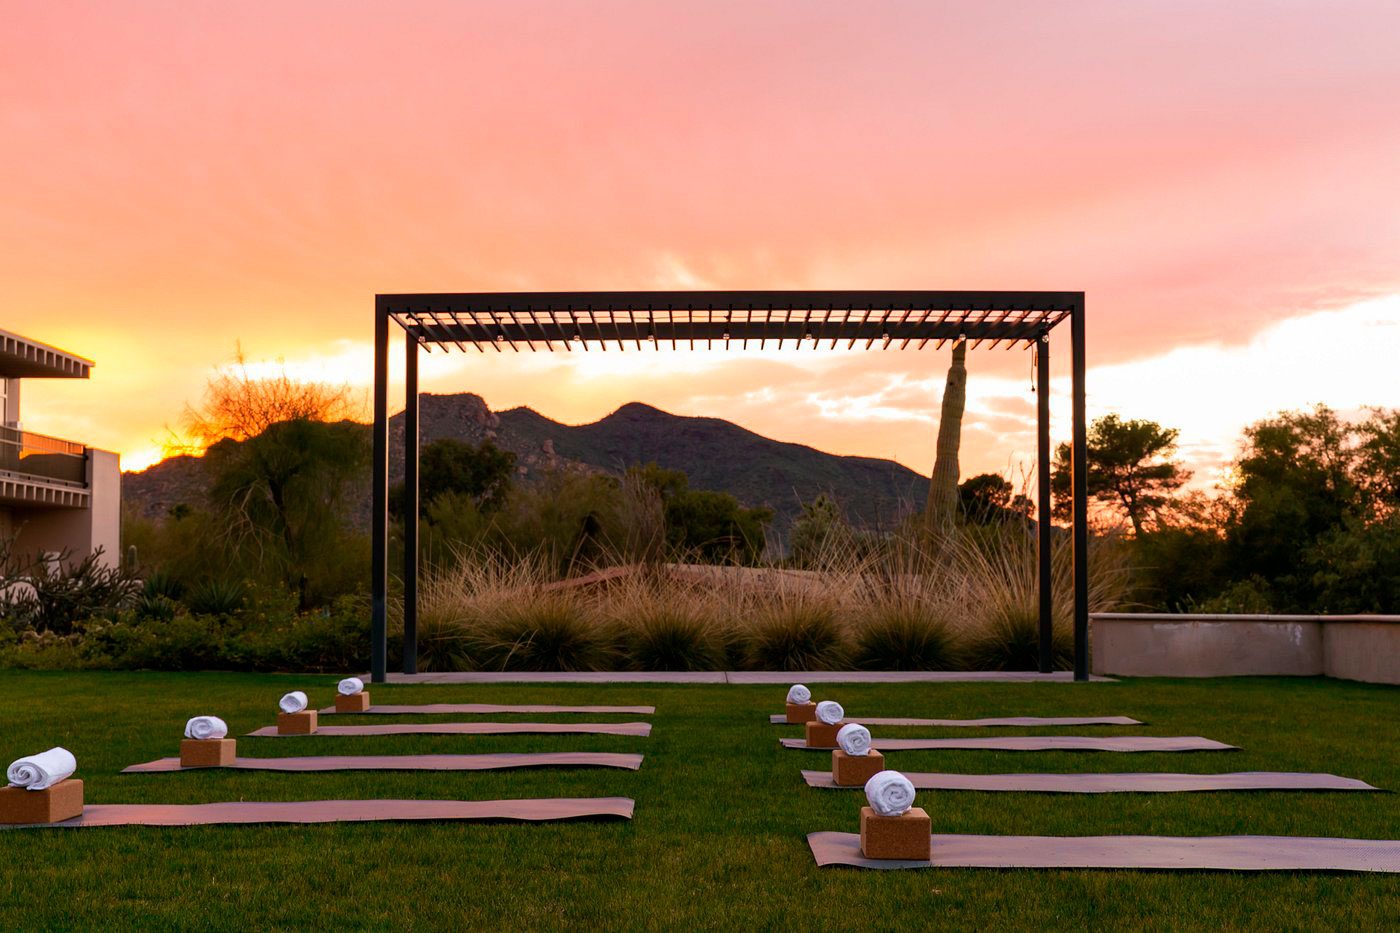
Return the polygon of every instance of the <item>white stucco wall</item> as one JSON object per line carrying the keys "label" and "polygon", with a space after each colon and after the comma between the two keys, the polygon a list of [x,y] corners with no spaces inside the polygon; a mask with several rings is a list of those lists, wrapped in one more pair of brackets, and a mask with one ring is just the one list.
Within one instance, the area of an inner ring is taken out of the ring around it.
{"label": "white stucco wall", "polygon": [[1139,614],[1114,613],[1091,616],[1093,635],[1092,669],[1095,674],[1134,676],[1202,677],[1258,675],[1312,676],[1323,675],[1370,682],[1400,684],[1400,616],[1250,616]]}

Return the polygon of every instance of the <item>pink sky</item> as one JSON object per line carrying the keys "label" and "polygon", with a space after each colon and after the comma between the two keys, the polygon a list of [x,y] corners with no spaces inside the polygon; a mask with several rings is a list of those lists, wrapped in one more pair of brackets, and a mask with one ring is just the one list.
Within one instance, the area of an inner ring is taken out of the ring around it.
{"label": "pink sky", "polygon": [[[284,359],[293,370],[364,384],[374,292],[680,287],[1081,289],[1088,293],[1091,412],[1113,410],[1182,427],[1186,455],[1203,468],[1221,463],[1243,424],[1277,409],[1323,400],[1344,409],[1400,403],[1394,369],[1400,289],[1399,6],[1391,3],[1096,3],[410,2],[68,3],[0,2],[0,172],[7,186],[0,212],[0,325],[97,359],[91,384],[29,386],[25,426],[121,450],[129,466],[145,465],[181,409],[240,340],[252,360]],[[634,397],[683,413],[727,416],[763,433],[841,452],[893,457],[927,472],[946,357],[938,354],[739,355],[650,356],[437,358],[424,372],[429,391],[479,391],[494,408],[526,403],[562,421],[591,421]],[[1032,400],[1024,352],[973,355],[965,473],[1025,464]]]}

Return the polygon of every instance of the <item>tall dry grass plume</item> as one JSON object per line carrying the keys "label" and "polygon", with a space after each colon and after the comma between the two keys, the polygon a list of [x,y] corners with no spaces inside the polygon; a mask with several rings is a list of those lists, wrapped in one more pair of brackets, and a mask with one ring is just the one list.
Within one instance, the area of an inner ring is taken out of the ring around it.
{"label": "tall dry grass plume", "polygon": [[[559,579],[546,555],[508,558],[486,550],[460,552],[454,564],[425,579],[418,613],[421,670],[810,670],[859,668],[873,670],[1033,670],[1038,664],[1037,547],[1033,528],[1012,523],[961,527],[931,538],[919,523],[876,544],[833,538],[816,563],[822,570],[704,565],[635,557],[656,554],[650,545],[630,550],[633,559],[584,576]],[[1090,609],[1101,612],[1124,603],[1131,583],[1126,549],[1114,538],[1093,541],[1090,566]],[[1052,557],[1054,596],[1054,654],[1058,666],[1069,666],[1072,654],[1071,556],[1066,535],[1057,534]]]}

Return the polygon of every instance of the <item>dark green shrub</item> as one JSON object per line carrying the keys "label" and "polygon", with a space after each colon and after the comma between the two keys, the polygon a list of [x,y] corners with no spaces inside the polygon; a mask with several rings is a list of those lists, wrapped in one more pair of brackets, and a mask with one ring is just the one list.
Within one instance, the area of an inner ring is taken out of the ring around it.
{"label": "dark green shrub", "polygon": [[128,604],[137,591],[137,584],[122,568],[106,566],[102,549],[98,548],[79,561],[74,561],[66,550],[53,559],[37,559],[18,571],[25,584],[7,587],[0,597],[0,611],[18,628],[31,628],[39,633],[50,632],[60,635],[70,634],[76,625],[88,619],[120,608]]}
{"label": "dark green shrub", "polygon": [[244,607],[246,596],[246,587],[240,582],[211,578],[191,587],[183,602],[194,614],[221,615],[231,615],[239,611]]}
{"label": "dark green shrub", "polygon": [[482,669],[521,671],[595,671],[612,669],[617,659],[612,639],[594,623],[578,603],[568,599],[543,597],[524,600],[521,604],[505,609],[499,619],[486,625],[473,640],[473,656]]}
{"label": "dark green shrub", "polygon": [[167,622],[175,618],[179,610],[178,604],[172,599],[163,595],[151,595],[143,593],[136,598],[134,610],[139,620]]}
{"label": "dark green shrub", "polygon": [[725,669],[727,640],[709,620],[679,607],[671,607],[657,601],[629,619],[618,641],[632,669],[642,671],[700,671]]}
{"label": "dark green shrub", "polygon": [[353,597],[340,597],[327,609],[291,618],[290,622],[271,630],[245,636],[245,643],[251,650],[250,661],[256,669],[329,673],[352,673],[366,670],[369,665],[369,612],[364,600]]}
{"label": "dark green shrub", "polygon": [[[468,630],[457,617],[430,603],[420,606],[417,633],[417,666],[420,671],[461,671],[474,669],[473,642]],[[402,629],[400,624],[394,642],[402,648]]]}
{"label": "dark green shrub", "polygon": [[840,669],[849,662],[849,651],[834,608],[821,601],[804,599],[787,599],[760,608],[752,626],[746,631],[747,641],[744,654],[748,668],[758,670],[795,671]]}
{"label": "dark green shrub", "polygon": [[856,636],[855,658],[857,666],[866,670],[956,670],[960,659],[951,627],[943,616],[931,606],[915,601],[892,600],[878,603],[870,608]]}
{"label": "dark green shrub", "polygon": [[[1005,604],[986,608],[969,637],[964,656],[968,669],[983,671],[1033,671],[1039,668],[1039,615],[1035,605]],[[1058,624],[1053,628],[1052,649],[1053,666],[1057,669],[1070,668],[1073,662],[1073,640],[1066,626]]]}
{"label": "dark green shrub", "polygon": [[164,569],[157,569],[145,575],[141,589],[141,595],[153,599],[159,597],[163,597],[173,600],[179,600],[182,594],[182,586],[176,577]]}

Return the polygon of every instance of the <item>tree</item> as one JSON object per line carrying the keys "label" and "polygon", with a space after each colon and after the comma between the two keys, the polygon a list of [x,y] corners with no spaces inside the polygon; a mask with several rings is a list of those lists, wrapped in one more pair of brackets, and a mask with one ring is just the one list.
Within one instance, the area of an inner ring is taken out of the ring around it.
{"label": "tree", "polygon": [[1332,531],[1343,527],[1348,514],[1359,503],[1358,489],[1352,473],[1356,460],[1349,429],[1330,408],[1320,405],[1309,411],[1293,411],[1259,421],[1245,429],[1244,448],[1236,463],[1231,491],[1233,514],[1225,531],[1233,577],[1258,576],[1276,589],[1278,608],[1308,608],[1314,604],[1315,590],[1303,568],[1306,553]]}
{"label": "tree", "polygon": [[[1143,534],[1149,523],[1160,524],[1160,513],[1177,491],[1191,475],[1174,459],[1179,431],[1148,420],[1123,420],[1116,414],[1109,414],[1095,420],[1089,428],[1086,447],[1088,495],[1126,518],[1137,535]],[[1072,503],[1072,448],[1068,443],[1057,446],[1051,484],[1057,512],[1061,517],[1067,517]]]}
{"label": "tree", "polygon": [[682,471],[663,468],[654,463],[630,467],[628,473],[651,486],[660,496],[664,512],[667,541],[672,547],[691,552],[704,560],[752,563],[762,554],[766,543],[765,527],[772,520],[773,510],[766,508],[745,508],[729,493],[689,489],[688,476]]}
{"label": "tree", "polygon": [[299,419],[272,425],[246,440],[223,439],[209,448],[205,463],[211,474],[210,494],[229,544],[258,565],[272,569],[296,593],[301,609],[309,608],[319,598],[330,594],[316,592],[315,575],[339,576],[349,563],[340,560],[339,545],[344,544],[348,491],[362,475],[369,461],[369,436],[362,425],[344,421],[333,424]]}
{"label": "tree", "polygon": [[218,371],[207,383],[202,403],[198,406],[187,405],[182,419],[187,439],[172,439],[173,452],[198,453],[225,439],[240,441],[258,436],[273,425],[290,421],[311,421],[332,422],[354,418],[362,409],[348,386],[293,379],[284,367],[272,375],[255,377],[249,370],[241,346],[236,349],[234,364]]}
{"label": "tree", "polygon": [[803,505],[801,514],[794,520],[790,534],[790,553],[793,561],[798,567],[815,568],[825,552],[842,549],[851,543],[854,533],[845,520],[838,503],[833,497],[824,493],[819,495],[812,501]]}
{"label": "tree", "polygon": [[959,502],[961,511],[966,520],[980,524],[1029,517],[1033,510],[1033,504],[1026,496],[1014,493],[1014,488],[1008,480],[998,474],[984,473],[971,477],[959,485]]}
{"label": "tree", "polygon": [[[470,499],[483,516],[500,510],[509,491],[516,460],[514,453],[500,449],[488,440],[476,445],[451,438],[442,438],[424,446],[420,456],[419,479],[420,503],[426,508],[447,494]],[[402,516],[404,487],[397,483],[390,496],[392,510],[396,516]]]}
{"label": "tree", "polygon": [[1373,408],[1370,418],[1358,425],[1359,444],[1356,453],[1357,482],[1361,489],[1374,518],[1400,514],[1400,409],[1385,410]]}
{"label": "tree", "polygon": [[930,480],[929,493],[924,518],[931,529],[945,530],[952,525],[957,512],[961,427],[965,406],[967,373],[966,366],[966,341],[959,339],[954,345],[942,400],[934,467]]}
{"label": "tree", "polygon": [[665,510],[669,542],[676,548],[694,553],[704,560],[714,562],[731,561],[744,564],[753,564],[765,548],[765,527],[774,515],[770,508],[744,508],[732,494],[720,492],[688,489],[666,501]]}

